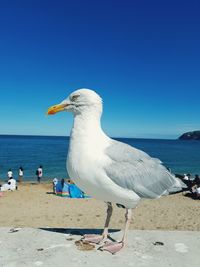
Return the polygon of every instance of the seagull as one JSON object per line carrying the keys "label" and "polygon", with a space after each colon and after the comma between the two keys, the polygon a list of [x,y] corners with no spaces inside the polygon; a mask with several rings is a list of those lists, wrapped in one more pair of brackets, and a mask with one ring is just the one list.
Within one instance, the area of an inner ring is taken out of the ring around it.
{"label": "seagull", "polygon": [[[70,177],[73,181],[82,191],[95,198],[103,201],[107,203],[107,215],[104,228],[102,235],[85,235],[84,240],[89,242],[98,244],[103,241],[104,245],[100,248],[113,254],[119,251],[125,246],[127,239],[127,233],[131,221],[132,211],[137,206],[141,199],[155,199],[168,194],[171,188],[178,188],[182,189],[182,184],[173,174],[164,167],[159,159],[153,158],[144,152],[124,143],[112,139],[105,134],[101,127],[101,117],[103,109],[102,99],[95,91],[83,88],[75,91],[69,95],[69,97],[60,103],[49,108],[47,114],[52,115],[62,111],[72,112],[74,117],[73,125],[70,136],[70,140],[67,159],[67,170]],[[125,216],[125,229],[121,242],[106,242],[108,235],[108,229],[113,209],[113,204],[126,209]]]}

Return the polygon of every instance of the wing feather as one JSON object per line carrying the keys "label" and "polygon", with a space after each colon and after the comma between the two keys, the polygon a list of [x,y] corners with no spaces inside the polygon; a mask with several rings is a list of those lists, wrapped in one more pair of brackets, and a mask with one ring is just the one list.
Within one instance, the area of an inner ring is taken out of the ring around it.
{"label": "wing feather", "polygon": [[174,186],[176,183],[175,177],[164,167],[159,159],[152,158],[144,152],[128,145],[114,140],[112,140],[111,145],[107,148],[105,152],[107,156],[111,159],[111,163],[105,167],[105,171],[108,177],[119,186],[133,191],[143,198],[156,198],[166,193],[168,189]]}

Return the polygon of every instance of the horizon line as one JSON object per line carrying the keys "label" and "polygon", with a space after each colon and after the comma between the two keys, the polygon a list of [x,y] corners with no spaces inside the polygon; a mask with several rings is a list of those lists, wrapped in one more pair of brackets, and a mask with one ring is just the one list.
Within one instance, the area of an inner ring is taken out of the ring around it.
{"label": "horizon line", "polygon": [[[22,136],[27,137],[55,137],[70,138],[70,136],[68,135],[45,135],[29,134],[1,134],[0,132],[0,137],[3,136],[16,136],[21,137],[19,136],[24,137]],[[119,139],[123,138],[128,139],[149,139],[166,140],[178,140],[178,138],[166,138],[150,137],[126,137],[122,136],[124,137],[118,136],[113,136],[110,138]]]}

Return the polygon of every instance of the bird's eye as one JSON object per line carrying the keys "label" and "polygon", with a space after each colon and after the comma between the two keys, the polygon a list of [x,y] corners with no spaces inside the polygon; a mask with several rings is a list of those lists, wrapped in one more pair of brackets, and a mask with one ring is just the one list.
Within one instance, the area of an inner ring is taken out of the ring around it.
{"label": "bird's eye", "polygon": [[71,101],[76,101],[76,99],[81,95],[74,95],[71,97]]}

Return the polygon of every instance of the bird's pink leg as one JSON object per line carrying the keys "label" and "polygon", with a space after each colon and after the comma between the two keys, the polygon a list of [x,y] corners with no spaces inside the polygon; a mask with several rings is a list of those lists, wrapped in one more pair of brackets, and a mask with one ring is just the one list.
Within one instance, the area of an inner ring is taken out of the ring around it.
{"label": "bird's pink leg", "polygon": [[125,220],[125,228],[123,237],[121,242],[125,245],[127,240],[127,235],[131,220],[132,216],[132,209],[126,209]]}
{"label": "bird's pink leg", "polygon": [[126,209],[125,220],[126,218],[125,224],[125,228],[123,237],[121,242],[109,242],[100,248],[102,250],[108,251],[109,252],[113,254],[117,253],[119,251],[125,246],[127,238],[127,233],[130,225],[132,213],[132,210],[130,209]]}
{"label": "bird's pink leg", "polygon": [[108,229],[109,225],[113,210],[112,204],[109,202],[107,204],[107,215],[105,223],[104,230],[102,235],[104,240],[107,239],[108,233]]}
{"label": "bird's pink leg", "polygon": [[108,208],[107,206],[107,215],[105,223],[104,230],[102,234],[103,235],[97,235],[93,234],[85,235],[84,236],[83,240],[87,242],[98,244],[103,241],[107,239],[108,233],[108,229],[109,225],[113,210],[112,204],[109,201],[107,204]]}

